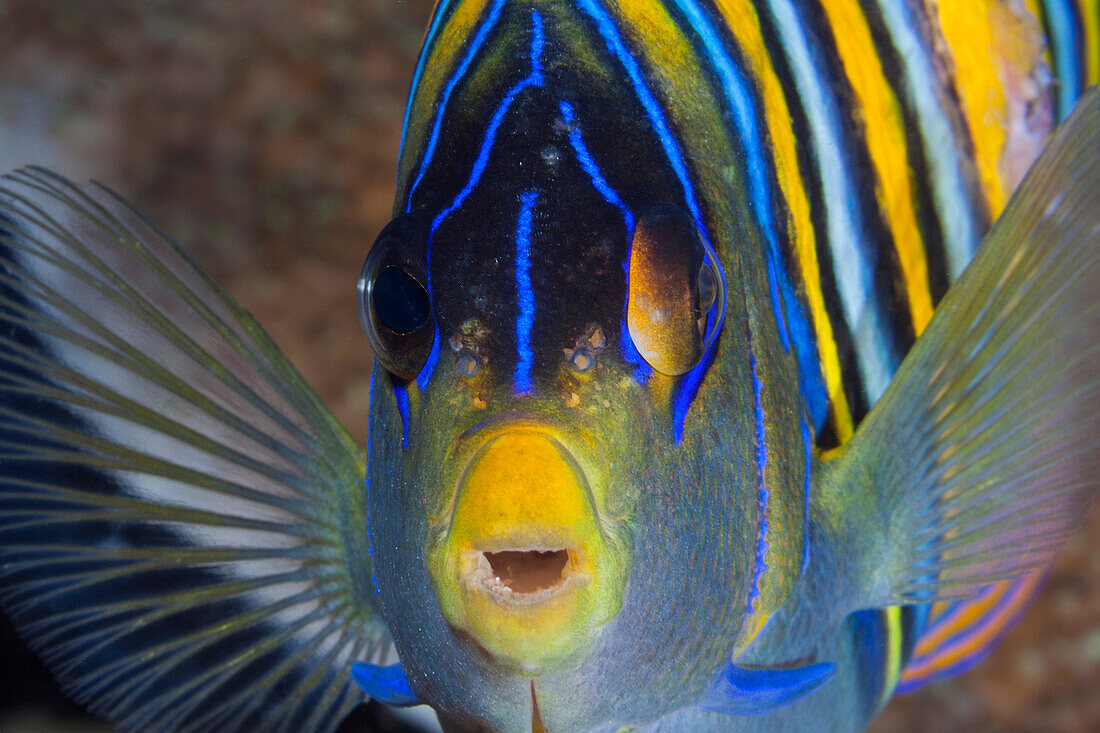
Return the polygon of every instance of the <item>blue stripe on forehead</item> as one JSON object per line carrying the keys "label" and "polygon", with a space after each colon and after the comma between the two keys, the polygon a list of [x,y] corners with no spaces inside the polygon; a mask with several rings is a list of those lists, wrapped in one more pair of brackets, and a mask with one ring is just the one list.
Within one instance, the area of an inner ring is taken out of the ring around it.
{"label": "blue stripe on forehead", "polygon": [[531,335],[535,314],[535,300],[530,275],[531,259],[530,255],[532,228],[534,208],[537,204],[538,192],[528,191],[521,196],[521,207],[517,224],[515,274],[518,308],[516,328],[517,350],[517,360],[514,377],[514,386],[516,394],[529,394],[533,389],[532,379],[533,355],[531,344]]}
{"label": "blue stripe on forehead", "polygon": [[593,20],[610,53],[621,63],[638,98],[643,107],[684,192],[684,200],[708,248],[710,243],[702,220],[702,216],[683,156],[669,128],[658,103],[644,82],[638,64],[629,52],[606,11],[594,0],[581,0],[577,6]]}
{"label": "blue stripe on forehead", "polygon": [[[406,214],[411,208],[413,195],[423,178],[432,160],[438,141],[447,106],[452,93],[466,73],[491,31],[498,24],[505,0],[496,0],[490,10],[488,17],[479,27],[464,57],[446,85],[442,93],[422,161],[416,176],[408,191],[405,210]],[[443,14],[441,10],[437,13],[436,24]],[[433,23],[432,34],[437,29]],[[422,63],[427,53],[421,56]],[[414,80],[414,89],[417,80]]]}
{"label": "blue stripe on forehead", "polygon": [[582,168],[592,181],[593,185],[605,200],[620,209],[624,220],[628,238],[632,236],[634,229],[634,216],[618,194],[606,181],[583,141],[583,137],[579,124],[575,122],[574,108],[569,102],[562,100],[559,106],[564,121],[569,127],[570,143]]}
{"label": "blue stripe on forehead", "polygon": [[504,118],[516,98],[524,89],[542,85],[544,80],[541,58],[544,44],[544,37],[542,19],[538,12],[532,10],[532,37],[530,51],[531,70],[528,76],[518,82],[507,92],[491,118],[477,156],[466,183],[449,206],[438,213],[431,223],[427,246],[429,289],[430,293],[432,276],[431,260],[432,240],[436,231],[445,219],[462,205],[478,183],[488,164],[489,156]]}

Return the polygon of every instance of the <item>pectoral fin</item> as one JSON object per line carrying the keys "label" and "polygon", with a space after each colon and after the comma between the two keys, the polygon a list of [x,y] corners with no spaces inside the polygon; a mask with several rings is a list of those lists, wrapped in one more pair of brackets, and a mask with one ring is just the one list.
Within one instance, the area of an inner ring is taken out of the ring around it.
{"label": "pectoral fin", "polygon": [[941,303],[927,329],[902,364],[893,382],[840,456],[822,465],[821,498],[823,511],[848,540],[843,552],[863,574],[853,580],[853,607],[874,607],[971,596],[989,583],[1019,577],[1046,564],[1077,525],[1100,482],[1100,96],[1094,87],[1056,134],[985,241],[971,265]]}
{"label": "pectoral fin", "polygon": [[730,663],[725,669],[712,690],[711,695],[700,707],[706,710],[731,715],[743,716],[767,714],[793,703],[818,689],[831,678],[835,670],[835,665],[831,663],[821,663],[787,669],[762,669],[743,667]]}
{"label": "pectoral fin", "polygon": [[334,729],[363,696],[348,676],[353,661],[381,659],[391,644],[373,592],[365,525],[364,455],[261,329],[176,246],[129,206],[101,187],[80,187],[38,168],[0,178],[0,605],[73,697],[124,730],[321,731]]}

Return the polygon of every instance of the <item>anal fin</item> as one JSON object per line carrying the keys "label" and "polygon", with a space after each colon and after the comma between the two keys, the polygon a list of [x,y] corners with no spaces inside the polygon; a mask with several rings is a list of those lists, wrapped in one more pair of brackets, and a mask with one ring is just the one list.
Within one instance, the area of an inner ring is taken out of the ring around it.
{"label": "anal fin", "polygon": [[934,681],[962,673],[984,659],[1018,621],[1044,585],[1048,572],[1039,571],[1018,580],[1006,581],[988,586],[972,599],[933,603],[925,628],[918,639],[912,656],[902,672],[897,689],[899,694],[914,691]]}

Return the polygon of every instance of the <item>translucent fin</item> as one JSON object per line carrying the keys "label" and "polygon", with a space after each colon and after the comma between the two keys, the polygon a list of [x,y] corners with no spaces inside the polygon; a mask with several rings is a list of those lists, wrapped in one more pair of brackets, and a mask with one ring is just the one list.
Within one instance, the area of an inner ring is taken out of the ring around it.
{"label": "translucent fin", "polygon": [[1100,184],[1100,97],[1095,87],[1086,94],[1069,120],[1058,130],[959,282],[950,290],[883,396],[841,455],[823,468],[823,501],[837,517],[846,505],[853,549],[863,560],[863,608],[972,596],[991,583],[1022,576],[1048,564],[1066,536],[1071,533],[1100,486]]}
{"label": "translucent fin", "polygon": [[1041,571],[1015,581],[1006,581],[988,586],[972,599],[939,602],[933,605],[925,628],[918,640],[911,658],[902,672],[897,689],[899,693],[911,692],[931,682],[965,672],[986,657],[1022,616],[1043,585],[1048,573]]}
{"label": "translucent fin", "polygon": [[390,642],[376,610],[365,528],[364,455],[263,332],[190,258],[126,203],[99,186],[77,186],[42,169],[26,169],[0,179],[0,601],[28,643],[46,660],[68,694],[125,730],[330,730],[362,696],[349,675],[353,662],[381,660]]}

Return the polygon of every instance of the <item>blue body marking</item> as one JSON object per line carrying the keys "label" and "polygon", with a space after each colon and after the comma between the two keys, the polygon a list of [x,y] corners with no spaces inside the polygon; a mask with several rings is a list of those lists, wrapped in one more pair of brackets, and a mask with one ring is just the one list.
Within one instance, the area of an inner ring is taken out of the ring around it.
{"label": "blue body marking", "polygon": [[[446,15],[450,0],[441,0],[433,13],[432,21],[424,40],[422,51],[419,55],[410,87],[409,99],[404,112],[399,146],[399,150],[403,156],[405,149],[405,142],[412,106],[413,96],[418,86],[429,55],[429,50],[433,43],[443,19]],[[400,176],[400,164],[398,174]]]}
{"label": "blue body marking", "polygon": [[517,353],[517,361],[514,376],[514,386],[516,394],[528,394],[533,390],[532,379],[533,354],[531,346],[531,333],[534,321],[535,309],[534,295],[530,277],[530,253],[533,212],[538,196],[537,192],[529,191],[521,195],[521,207],[517,224],[515,274],[518,309],[516,325]]}
{"label": "blue body marking", "polygon": [[1069,0],[1047,0],[1044,5],[1053,42],[1053,54],[1059,82],[1061,86],[1058,96],[1058,120],[1063,121],[1069,115],[1082,91],[1082,70],[1074,57],[1074,52],[1079,48],[1081,29],[1078,24],[1078,18],[1073,8],[1069,7]]}
{"label": "blue body marking", "polygon": [[424,365],[416,378],[416,383],[421,392],[425,391],[431,378],[438,361],[440,353],[440,336],[437,328],[433,339],[433,343],[427,359]]}
{"label": "blue body marking", "polygon": [[809,424],[804,414],[801,421],[801,434],[804,452],[804,505],[805,509],[804,522],[804,544],[802,568],[804,574],[809,566],[810,556],[810,511],[812,491],[812,472],[813,444],[812,435]]}
{"label": "blue body marking", "polygon": [[759,581],[768,568],[765,562],[768,549],[768,532],[767,507],[769,496],[765,481],[765,472],[768,459],[766,443],[766,432],[762,396],[763,384],[757,374],[756,363],[751,344],[751,332],[750,335],[749,358],[751,368],[754,399],[756,458],[758,472],[759,490],[758,535],[756,555],[756,569],[746,607],[746,614],[753,613],[753,602],[760,596]]}
{"label": "blue body marking", "polygon": [[371,698],[387,705],[398,707],[406,707],[422,704],[409,684],[399,663],[388,666],[380,666],[357,661],[352,666],[351,671],[352,677],[357,686]]}
{"label": "blue body marking", "polygon": [[687,412],[693,402],[704,377],[711,366],[717,351],[712,347],[700,362],[689,372],[681,377],[676,386],[672,410],[672,426],[674,442],[678,445],[682,442],[685,422]]}
{"label": "blue body marking", "polygon": [[570,142],[582,168],[589,177],[593,185],[605,200],[619,209],[623,217],[628,239],[633,235],[634,227],[634,216],[618,194],[608,183],[585,145],[579,125],[575,120],[574,109],[569,102],[562,100],[559,106],[564,121],[569,127]]}
{"label": "blue body marking", "polygon": [[402,442],[401,446],[403,450],[407,447],[409,432],[409,403],[407,387],[394,382],[393,388],[398,410],[402,420],[403,432]]}
{"label": "blue body marking", "polygon": [[835,663],[821,663],[782,669],[743,668],[729,662],[725,667],[710,691],[699,706],[705,710],[733,716],[752,716],[772,713],[805,697],[824,685],[835,673]]}
{"label": "blue body marking", "polygon": [[477,184],[488,163],[489,154],[495,142],[496,135],[515,98],[525,89],[532,86],[541,86],[543,82],[543,72],[541,61],[544,39],[541,15],[532,10],[532,38],[530,56],[532,69],[528,76],[518,82],[508,91],[493,115],[488,126],[476,159],[466,183],[449,206],[437,214],[431,223],[427,246],[429,266],[429,286],[431,279],[431,269],[430,264],[432,240],[437,229],[447,217],[461,206]]}
{"label": "blue body marking", "polygon": [[407,193],[405,210],[407,214],[411,209],[413,195],[423,178],[432,159],[438,140],[443,119],[451,94],[463,77],[486,39],[499,20],[505,0],[496,0],[491,9],[488,17],[480,26],[459,66],[451,76],[442,93],[427,145],[417,174]]}

